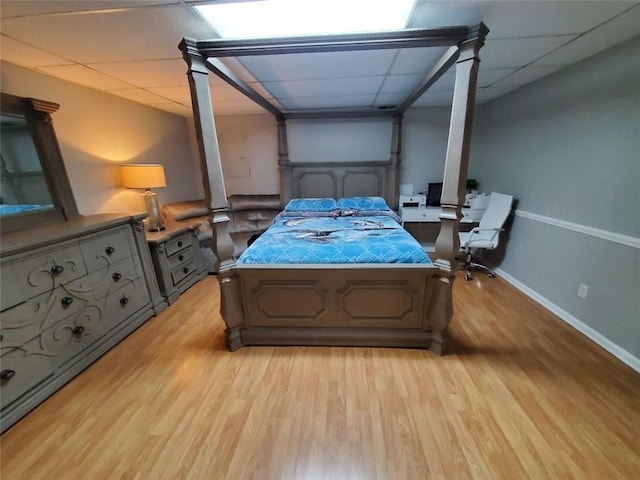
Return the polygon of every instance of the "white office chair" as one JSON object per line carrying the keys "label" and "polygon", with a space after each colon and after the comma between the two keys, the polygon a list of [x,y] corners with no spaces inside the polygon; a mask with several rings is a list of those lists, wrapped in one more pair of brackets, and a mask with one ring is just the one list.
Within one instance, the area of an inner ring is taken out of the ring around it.
{"label": "white office chair", "polygon": [[495,249],[499,243],[500,234],[512,208],[513,196],[494,192],[490,194],[486,210],[481,218],[478,227],[474,227],[470,232],[459,232],[460,244],[461,249],[465,254],[465,267],[466,269],[465,280],[471,280],[471,269],[473,268],[482,270],[487,272],[487,276],[491,278],[495,276],[494,272],[486,266],[480,263],[473,261],[471,251],[479,248],[486,249]]}

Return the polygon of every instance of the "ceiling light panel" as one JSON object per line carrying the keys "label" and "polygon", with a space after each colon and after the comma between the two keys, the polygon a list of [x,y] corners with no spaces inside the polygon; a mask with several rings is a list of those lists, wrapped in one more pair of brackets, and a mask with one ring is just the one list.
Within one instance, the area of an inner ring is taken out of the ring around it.
{"label": "ceiling light panel", "polygon": [[391,2],[387,0],[323,0],[319,2],[309,2],[297,0],[257,0],[259,1],[219,2],[209,5],[198,5],[194,7],[212,26],[224,38],[256,38],[365,32],[401,29],[405,27],[416,0],[395,0]]}

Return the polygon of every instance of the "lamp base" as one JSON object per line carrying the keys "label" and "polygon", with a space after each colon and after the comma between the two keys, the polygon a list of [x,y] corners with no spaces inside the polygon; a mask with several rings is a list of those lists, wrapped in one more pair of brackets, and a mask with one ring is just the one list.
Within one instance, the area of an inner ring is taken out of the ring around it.
{"label": "lamp base", "polygon": [[147,231],[154,232],[165,230],[165,226],[162,220],[160,212],[160,207],[157,195],[149,190],[147,190],[143,195],[146,209],[148,214],[147,221]]}

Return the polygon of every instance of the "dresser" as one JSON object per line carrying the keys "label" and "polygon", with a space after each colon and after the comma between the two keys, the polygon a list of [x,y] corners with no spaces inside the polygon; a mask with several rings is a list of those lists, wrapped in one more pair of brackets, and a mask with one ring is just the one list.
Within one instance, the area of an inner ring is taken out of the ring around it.
{"label": "dresser", "polygon": [[199,222],[187,223],[182,222],[178,223],[166,223],[166,229],[160,232],[147,232],[147,237],[160,290],[170,305],[187,289],[207,275],[207,271],[202,256],[197,237]]}
{"label": "dresser", "polygon": [[83,217],[67,222],[2,235],[0,242],[0,400],[1,430],[4,431],[147,320],[164,309],[167,305],[158,288],[144,234],[141,215],[132,216],[112,215],[99,215]]}

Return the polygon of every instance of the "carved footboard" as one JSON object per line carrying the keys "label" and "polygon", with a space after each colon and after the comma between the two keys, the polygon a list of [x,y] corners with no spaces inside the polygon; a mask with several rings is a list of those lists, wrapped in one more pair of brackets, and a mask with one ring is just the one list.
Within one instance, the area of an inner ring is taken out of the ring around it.
{"label": "carved footboard", "polygon": [[442,331],[434,332],[431,304],[437,285],[439,269],[431,265],[286,265],[270,266],[238,265],[232,269],[230,280],[236,288],[226,290],[239,297],[232,302],[239,307],[235,313],[243,317],[227,327],[227,343],[231,351],[246,345],[326,345],[431,348],[433,337],[441,339]]}

